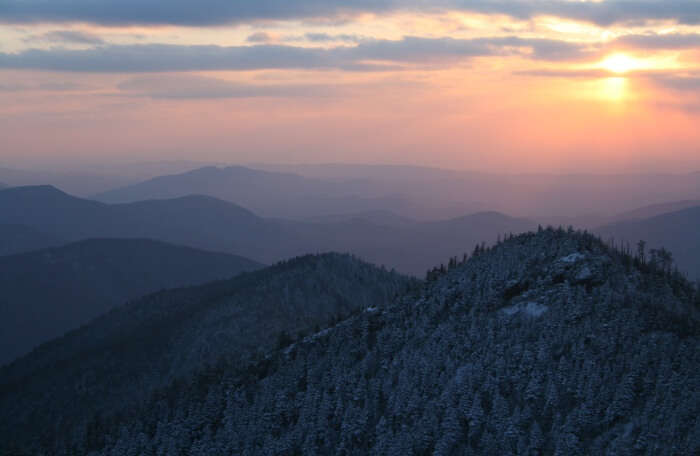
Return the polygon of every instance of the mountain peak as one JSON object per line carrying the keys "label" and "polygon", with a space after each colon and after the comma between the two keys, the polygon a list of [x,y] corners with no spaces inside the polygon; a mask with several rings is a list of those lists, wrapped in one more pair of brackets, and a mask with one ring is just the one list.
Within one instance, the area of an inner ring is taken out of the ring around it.
{"label": "mountain peak", "polygon": [[[656,293],[665,297],[653,305],[655,314],[662,313],[672,319],[680,316],[697,320],[700,309],[691,303],[694,295],[693,286],[679,273],[674,271],[670,262],[655,251],[650,252],[650,260],[643,261],[627,252],[611,246],[592,234],[570,230],[548,228],[543,230],[509,237],[491,248],[477,248],[474,255],[463,264],[453,263],[453,267],[442,275],[436,270],[430,290],[438,295],[448,290],[464,296],[481,296],[481,306],[474,307],[477,312],[501,311],[508,315],[536,313],[538,317],[553,308],[565,306],[564,312],[574,312],[572,297],[580,293],[590,296],[612,289],[622,294],[638,290]],[[578,308],[578,312],[589,312],[591,309]],[[649,289],[655,283],[658,289]]]}

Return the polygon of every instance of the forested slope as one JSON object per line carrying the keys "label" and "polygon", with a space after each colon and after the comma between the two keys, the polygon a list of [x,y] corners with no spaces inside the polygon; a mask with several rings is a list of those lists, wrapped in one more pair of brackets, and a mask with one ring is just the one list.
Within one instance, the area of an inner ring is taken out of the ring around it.
{"label": "forested slope", "polygon": [[[55,453],[107,455],[127,454],[208,455],[247,454],[540,454],[573,455],[598,454],[691,455],[700,451],[700,333],[697,291],[679,275],[614,250],[587,234],[547,230],[512,238],[489,250],[478,249],[466,263],[453,262],[450,271],[434,274],[423,290],[406,295],[388,307],[367,306],[362,312],[248,363],[225,360],[157,391],[141,406],[93,419],[86,425],[71,428],[65,439],[47,441]],[[26,407],[26,403],[15,404],[14,414]]]}
{"label": "forested slope", "polygon": [[[361,262],[347,255],[327,254],[297,258],[259,271],[243,274],[230,280],[211,283],[203,286],[158,292],[120,307],[80,329],[44,345],[27,356],[0,370],[0,451],[16,451],[19,446],[34,455],[42,448],[50,450],[86,431],[85,423],[137,410],[153,391],[180,379],[188,383],[193,375],[206,367],[222,363],[240,367],[261,359],[268,353],[305,333],[316,331],[363,309],[383,306],[414,282],[402,276]],[[70,454],[82,454],[84,450],[72,449]]]}

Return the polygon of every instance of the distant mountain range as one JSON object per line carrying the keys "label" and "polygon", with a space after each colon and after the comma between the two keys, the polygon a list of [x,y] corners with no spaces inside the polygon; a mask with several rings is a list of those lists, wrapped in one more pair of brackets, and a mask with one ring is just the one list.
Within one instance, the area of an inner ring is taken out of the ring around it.
{"label": "distant mountain range", "polygon": [[161,175],[186,172],[209,164],[204,162],[176,161],[163,161],[120,164],[77,164],[73,166],[57,164],[51,167],[46,166],[42,169],[25,169],[0,166],[0,181],[6,186],[24,186],[51,185],[69,193],[84,197],[132,184]]}
{"label": "distant mountain range", "polygon": [[572,231],[547,229],[506,239],[492,248],[478,249],[468,261],[454,262],[419,288],[398,276],[339,255],[304,257],[226,281],[195,288],[158,293],[119,308],[87,326],[47,345],[0,371],[0,453],[68,455],[163,454],[173,455],[276,454],[396,454],[561,455],[636,454],[648,456],[696,455],[700,453],[700,292],[681,276],[617,251],[591,235]]}
{"label": "distant mountain range", "polygon": [[238,166],[219,168],[211,166],[198,169],[181,174],[156,177],[147,181],[96,195],[94,199],[110,203],[125,203],[153,199],[170,199],[195,194],[210,196],[232,202],[248,208],[261,215],[273,217],[300,218],[337,213],[340,208],[344,212],[353,212],[379,210],[393,207],[400,210],[407,203],[396,197],[362,197],[357,195],[364,189],[361,182],[335,182],[303,177],[299,175],[288,173],[275,173]]}
{"label": "distant mountain range", "polygon": [[4,364],[34,348],[39,344],[77,327],[127,301],[158,290],[196,284],[231,277],[244,271],[250,271],[262,267],[259,263],[233,255],[209,252],[143,239],[95,239],[23,254],[0,257],[0,364]]}
{"label": "distant mountain range", "polygon": [[209,196],[239,204],[262,216],[302,220],[319,217],[388,211],[402,217],[419,220],[447,219],[482,211],[496,211],[549,223],[579,226],[589,228],[613,221],[610,217],[636,207],[663,204],[667,201],[700,200],[700,174],[619,174],[615,175],[577,174],[529,174],[485,173],[414,166],[331,164],[308,165],[284,165],[256,164],[251,167],[235,166],[218,167],[195,162],[174,161],[120,165],[84,166],[76,170],[29,171],[0,168],[0,181],[15,186],[51,184],[68,193],[112,203],[172,198],[197,194]]}
{"label": "distant mountain range", "polygon": [[367,195],[390,194],[400,196],[411,203],[407,209],[412,213],[399,213],[414,218],[448,218],[479,211],[492,210],[542,220],[554,217],[592,221],[591,226],[606,217],[638,207],[692,199],[700,199],[700,173],[656,174],[531,174],[485,173],[414,166],[388,165],[330,164],[289,165],[254,164],[250,166],[268,171],[294,173],[310,178],[338,181],[361,181]]}
{"label": "distant mountain range", "polygon": [[0,224],[0,256],[25,252],[60,245],[66,243],[58,237],[53,235],[44,233],[26,225],[10,224]]}
{"label": "distant mountain range", "polygon": [[169,200],[156,200],[125,204],[111,205],[74,197],[49,186],[17,187],[0,191],[0,223],[12,223],[21,224],[56,235],[68,241],[74,241],[90,238],[149,238],[211,250],[242,254],[253,253],[257,260],[267,262],[295,252],[284,250],[285,245],[294,244],[291,235],[276,224],[257,217],[249,211],[231,203],[204,196],[190,196]]}
{"label": "distant mountain range", "polygon": [[[14,442],[33,446],[33,453],[43,442],[61,439],[60,434],[90,420],[97,414],[105,416],[119,410],[129,413],[150,398],[152,392],[182,378],[188,378],[205,366],[213,366],[225,359],[242,366],[263,359],[265,354],[300,337],[300,332],[310,334],[366,309],[381,309],[412,285],[412,280],[361,262],[347,255],[328,254],[298,258],[255,272],[243,274],[232,279],[189,288],[159,292],[119,307],[89,324],[37,349],[29,355],[0,370],[0,453]],[[84,455],[88,451],[74,450]]]}
{"label": "distant mountain range", "polygon": [[[693,280],[700,279],[700,204],[698,206],[663,214],[640,220],[627,220],[605,226],[595,231],[606,239],[614,238],[619,242],[629,242],[635,249],[637,241],[642,240],[647,241],[647,250],[664,247],[672,253],[679,268]],[[656,208],[639,211],[639,213],[653,212]],[[662,207],[678,207],[680,204],[676,203],[671,205]]]}
{"label": "distant mountain range", "polygon": [[95,173],[75,171],[56,172],[28,170],[0,167],[0,181],[4,183],[8,186],[17,186],[40,185],[49,184],[60,188],[65,191],[82,196],[86,196],[112,188],[129,184],[134,182],[134,179],[117,175],[102,173]]}
{"label": "distant mountain range", "polygon": [[406,217],[401,216],[389,210],[375,210],[371,211],[367,211],[347,213],[338,213],[301,218],[301,220],[313,223],[342,223],[363,222],[377,225],[398,227],[412,224],[417,222],[416,220]]}
{"label": "distant mountain range", "polygon": [[681,211],[685,209],[696,207],[700,207],[700,199],[689,200],[669,202],[642,207],[634,210],[621,213],[614,217],[616,221],[620,221],[636,219],[645,219],[668,213]]}
{"label": "distant mountain range", "polygon": [[[341,251],[353,253],[370,262],[396,268],[402,272],[422,276],[426,270],[457,252],[469,252],[479,243],[492,243],[505,234],[523,232],[536,228],[537,223],[532,220],[507,216],[497,212],[480,212],[462,217],[430,222],[418,221],[382,210],[312,217],[305,220],[290,220],[261,217],[235,204],[211,197],[198,195],[120,204],[107,204],[73,197],[48,186],[36,187],[16,187],[0,191],[0,224],[22,225],[56,238],[70,241],[98,237],[123,238],[150,238],[193,247],[236,254],[264,263],[271,263],[286,258],[311,252]],[[641,208],[612,218],[622,221],[592,230],[607,238],[611,237],[633,243],[641,239],[649,241],[651,247],[666,246],[676,256],[678,265],[692,277],[700,274],[700,257],[694,250],[700,241],[697,220],[692,210],[661,214],[659,220],[633,218],[690,205],[691,200]],[[678,214],[669,222],[663,222],[671,214]]]}
{"label": "distant mountain range", "polygon": [[151,238],[194,247],[238,254],[265,263],[270,263],[293,256],[311,252],[337,251],[354,253],[371,262],[397,268],[402,272],[423,275],[428,268],[457,252],[469,252],[479,243],[495,241],[499,235],[527,231],[537,225],[532,221],[510,217],[497,213],[480,213],[451,220],[432,222],[416,222],[409,219],[389,224],[366,218],[350,218],[324,223],[262,218],[232,203],[205,196],[189,196],[166,200],[153,200],[124,204],[107,204],[72,197],[52,187],[19,187],[0,191],[0,223],[23,224],[70,241],[96,237]]}

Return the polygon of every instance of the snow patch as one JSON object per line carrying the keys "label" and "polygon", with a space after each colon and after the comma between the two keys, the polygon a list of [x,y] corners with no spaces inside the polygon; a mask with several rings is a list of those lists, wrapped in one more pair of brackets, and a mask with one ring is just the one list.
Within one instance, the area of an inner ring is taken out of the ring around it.
{"label": "snow patch", "polygon": [[539,317],[549,309],[546,305],[542,305],[536,302],[528,302],[523,310],[529,315],[535,317]]}
{"label": "snow patch", "polygon": [[548,307],[545,305],[540,304],[536,302],[528,302],[524,303],[520,303],[501,309],[505,314],[511,316],[521,312],[527,315],[535,318],[539,317],[547,311]]}
{"label": "snow patch", "polygon": [[560,262],[568,264],[572,264],[584,259],[585,259],[585,255],[582,254],[578,252],[576,252],[564,257],[559,260]]}
{"label": "snow patch", "polygon": [[283,352],[285,355],[289,355],[294,348],[296,348],[296,343],[293,343],[287,347],[283,350]]}
{"label": "snow patch", "polygon": [[590,280],[593,278],[593,273],[589,267],[585,266],[578,272],[575,278],[578,281],[582,282]]}

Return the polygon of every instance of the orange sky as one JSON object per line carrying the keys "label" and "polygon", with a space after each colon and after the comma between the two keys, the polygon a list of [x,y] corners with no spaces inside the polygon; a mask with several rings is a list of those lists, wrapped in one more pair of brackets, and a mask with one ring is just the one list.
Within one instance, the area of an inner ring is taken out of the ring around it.
{"label": "orange sky", "polygon": [[679,13],[677,17],[638,17],[643,10],[631,10],[629,20],[591,19],[574,8],[529,12],[527,17],[506,11],[473,11],[450,6],[438,9],[393,9],[326,13],[329,17],[259,17],[214,24],[137,24],[93,18],[40,16],[0,18],[0,166],[34,162],[187,159],[233,162],[346,162],[419,164],[464,169],[517,172],[546,171],[700,171],[700,27]]}

